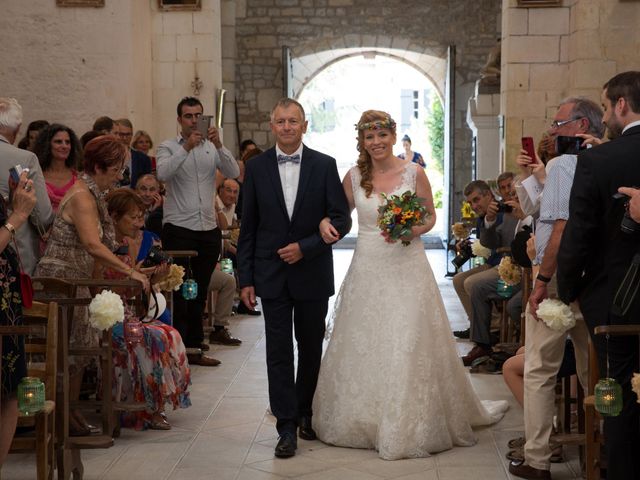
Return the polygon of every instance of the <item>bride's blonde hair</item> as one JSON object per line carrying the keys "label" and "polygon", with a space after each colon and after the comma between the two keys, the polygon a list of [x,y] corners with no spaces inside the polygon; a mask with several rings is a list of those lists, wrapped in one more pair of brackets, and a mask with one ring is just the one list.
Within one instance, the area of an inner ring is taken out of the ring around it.
{"label": "bride's blonde hair", "polygon": [[366,130],[389,129],[395,137],[396,133],[396,124],[389,114],[385,112],[376,110],[366,110],[362,115],[356,127],[358,133],[357,142],[357,149],[360,153],[357,162],[357,166],[360,171],[361,177],[360,185],[365,191],[366,196],[369,198],[373,190],[372,178],[373,174],[371,157],[364,147],[364,136]]}

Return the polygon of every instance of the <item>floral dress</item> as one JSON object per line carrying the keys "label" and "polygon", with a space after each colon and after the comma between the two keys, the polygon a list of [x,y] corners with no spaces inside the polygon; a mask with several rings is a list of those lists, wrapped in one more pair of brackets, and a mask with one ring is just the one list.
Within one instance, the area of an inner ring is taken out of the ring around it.
{"label": "floral dress", "polygon": [[[122,322],[113,327],[113,391],[115,400],[125,402],[144,402],[148,406],[145,412],[124,412],[121,417],[122,425],[140,430],[148,427],[154,412],[162,411],[167,403],[173,406],[173,409],[190,407],[191,403],[188,390],[190,383],[190,371],[184,344],[177,330],[159,320],[154,320],[143,324],[143,341],[135,345],[129,344],[125,341]],[[156,236],[150,232],[143,231],[143,240],[136,263],[145,259]],[[106,279],[124,279],[124,274],[107,269],[104,273]],[[117,255],[121,260],[129,265],[134,265],[129,254]]]}
{"label": "floral dress", "polygon": [[[16,252],[8,245],[0,255],[0,283],[2,287],[2,296],[0,300],[0,326],[16,326],[22,324],[22,305],[19,281],[19,271]],[[2,336],[1,383],[0,398],[4,398],[17,390],[17,385],[26,374],[26,360],[24,346],[24,336],[13,335]],[[5,202],[0,195],[0,225],[4,225],[7,219]]]}

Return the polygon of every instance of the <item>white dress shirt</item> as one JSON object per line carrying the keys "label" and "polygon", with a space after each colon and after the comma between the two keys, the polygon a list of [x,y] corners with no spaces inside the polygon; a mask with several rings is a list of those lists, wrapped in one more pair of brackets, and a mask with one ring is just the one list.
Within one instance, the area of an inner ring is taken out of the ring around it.
{"label": "white dress shirt", "polygon": [[180,136],[175,139],[171,139],[164,142],[157,148],[157,171],[158,179],[165,182],[167,193],[163,213],[163,224],[167,223],[195,231],[206,231],[215,229],[217,225],[214,205],[216,171],[218,167],[227,178],[238,178],[240,168],[230,152],[224,147],[217,149],[210,141],[206,140],[188,152],[182,146],[185,140]]}
{"label": "white dress shirt", "polygon": [[[300,171],[302,160],[303,143],[301,143],[297,150],[290,155],[300,155],[300,163],[289,162],[279,163],[278,168],[288,215],[291,220],[298,189]],[[287,155],[276,145],[276,157],[279,155]]]}

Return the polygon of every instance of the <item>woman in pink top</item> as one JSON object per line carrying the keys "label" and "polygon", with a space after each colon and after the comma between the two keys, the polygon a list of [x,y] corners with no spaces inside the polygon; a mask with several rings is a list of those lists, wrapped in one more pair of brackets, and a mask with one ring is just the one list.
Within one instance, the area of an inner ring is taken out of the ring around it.
{"label": "woman in pink top", "polygon": [[61,200],[77,179],[77,166],[81,161],[81,149],[76,135],[72,129],[60,124],[52,124],[39,133],[34,150],[39,160],[43,173],[48,193],[54,212],[57,212]]}

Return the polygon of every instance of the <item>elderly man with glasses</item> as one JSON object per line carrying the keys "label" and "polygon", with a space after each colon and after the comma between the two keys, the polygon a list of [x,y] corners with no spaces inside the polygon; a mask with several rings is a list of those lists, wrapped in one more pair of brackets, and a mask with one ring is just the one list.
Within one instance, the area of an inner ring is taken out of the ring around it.
{"label": "elderly man with glasses", "polygon": [[124,166],[123,179],[120,183],[120,186],[129,186],[133,188],[136,186],[138,178],[143,175],[151,173],[151,159],[144,153],[138,150],[133,149],[130,145],[133,133],[133,126],[130,120],[126,118],[122,118],[114,121],[114,133],[121,143],[128,147],[130,151],[130,163]]}

